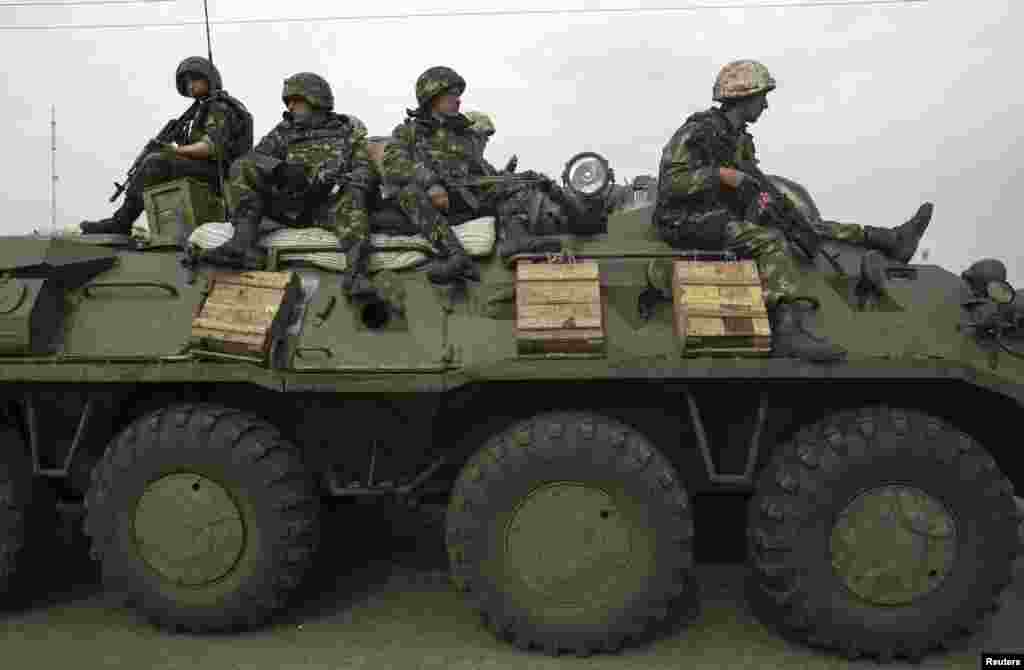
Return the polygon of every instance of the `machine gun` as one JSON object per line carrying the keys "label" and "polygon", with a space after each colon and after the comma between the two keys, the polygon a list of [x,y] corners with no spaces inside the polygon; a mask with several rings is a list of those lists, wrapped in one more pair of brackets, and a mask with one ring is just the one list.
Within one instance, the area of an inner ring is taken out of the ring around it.
{"label": "machine gun", "polygon": [[[743,161],[737,164],[737,169],[747,174],[756,180],[761,191],[769,197],[751,205],[760,207],[759,221],[780,230],[788,240],[800,249],[810,261],[819,253],[828,261],[838,274],[845,276],[845,272],[837,260],[824,251],[820,237],[809,221],[795,206],[752,161]],[[702,130],[695,133],[690,141],[694,147],[704,152],[709,162],[715,167],[719,167],[723,156],[733,157],[738,153],[736,144],[722,137],[712,129],[711,124],[704,124]]]}
{"label": "machine gun", "polygon": [[[813,259],[821,250],[821,239],[810,223],[794,205],[754,163],[747,161],[738,164],[738,169],[754,178],[762,192],[768,194],[768,200],[760,200],[761,219],[770,225],[781,230],[789,240],[797,246],[809,259]],[[835,260],[824,254],[823,255],[835,264]]]}
{"label": "machine gun", "polygon": [[137,170],[148,155],[162,145],[175,141],[181,134],[198,109],[201,102],[197,99],[181,117],[169,120],[155,137],[148,141],[130,166],[123,183],[114,182],[115,188],[113,195],[108,199],[112,204],[132,183],[136,176]]}

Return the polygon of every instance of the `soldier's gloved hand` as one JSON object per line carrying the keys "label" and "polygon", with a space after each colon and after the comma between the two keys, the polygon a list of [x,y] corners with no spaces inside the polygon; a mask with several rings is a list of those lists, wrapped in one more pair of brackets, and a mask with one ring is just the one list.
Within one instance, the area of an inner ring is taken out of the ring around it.
{"label": "soldier's gloved hand", "polygon": [[428,189],[427,194],[430,199],[432,204],[436,209],[447,210],[450,206],[448,193],[444,187],[438,183]]}
{"label": "soldier's gloved hand", "polygon": [[303,165],[295,163],[281,162],[274,170],[273,175],[283,190],[295,193],[300,193],[309,188],[310,183]]}

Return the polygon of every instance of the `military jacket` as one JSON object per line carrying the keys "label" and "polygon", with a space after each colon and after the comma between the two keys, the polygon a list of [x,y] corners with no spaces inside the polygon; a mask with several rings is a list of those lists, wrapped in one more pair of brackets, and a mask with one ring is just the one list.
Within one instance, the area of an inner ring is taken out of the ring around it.
{"label": "military jacket", "polygon": [[743,207],[730,189],[721,189],[716,167],[736,167],[742,161],[757,162],[753,138],[744,127],[735,127],[719,108],[712,108],[707,111],[692,115],[673,135],[663,150],[659,168],[658,193],[654,216],[655,223],[660,226],[678,225],[716,209],[726,209],[735,219],[744,216]]}
{"label": "military jacket", "polygon": [[359,119],[353,116],[322,112],[300,121],[285,113],[283,121],[262,138],[254,149],[265,169],[271,170],[282,162],[302,164],[310,181],[317,177],[322,184],[339,186],[326,211],[330,221],[327,227],[337,229],[364,225],[366,217],[366,191],[372,179],[372,167],[367,145],[367,129]]}
{"label": "military jacket", "polygon": [[[204,142],[210,146],[211,154],[209,160],[214,161],[224,160],[229,163],[251,148],[252,144],[251,129],[251,118],[243,118],[231,108],[230,103],[224,100],[222,96],[215,94],[203,103],[186,128],[183,137],[179,139],[179,144],[189,144]],[[241,133],[248,133],[248,146],[233,147],[231,139]],[[248,128],[234,128],[231,124],[250,124]],[[242,103],[235,101],[240,107]]]}
{"label": "military jacket", "polygon": [[[412,185],[425,190],[436,184],[446,184],[484,176],[495,176],[499,172],[483,157],[480,139],[467,118],[460,114],[444,119],[433,117],[411,117],[395,128],[392,134],[393,141],[388,144],[381,165],[382,176],[388,186],[399,189]],[[486,191],[491,188],[479,188]]]}
{"label": "military jacket", "polygon": [[325,182],[333,181],[342,185],[351,184],[364,190],[372,175],[367,144],[367,131],[365,125],[356,117],[327,112],[314,115],[310,120],[296,120],[286,114],[285,119],[260,140],[254,151],[279,161],[304,165],[308,177],[312,179],[319,174]]}

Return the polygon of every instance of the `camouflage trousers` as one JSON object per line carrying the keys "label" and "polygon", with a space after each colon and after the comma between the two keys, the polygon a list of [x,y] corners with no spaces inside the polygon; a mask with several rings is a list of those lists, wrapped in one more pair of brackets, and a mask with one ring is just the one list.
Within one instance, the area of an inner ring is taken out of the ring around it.
{"label": "camouflage trousers", "polygon": [[300,194],[291,194],[281,190],[273,170],[279,161],[251,153],[235,161],[225,188],[225,194],[233,223],[245,222],[258,223],[264,216],[288,227],[317,227],[332,231],[338,235],[341,248],[346,250],[358,242],[368,241],[370,233],[368,217],[362,194],[354,189],[343,189],[341,193],[329,197],[305,198]]}
{"label": "camouflage trousers", "polygon": [[414,185],[408,185],[397,193],[397,204],[416,228],[443,254],[448,254],[451,250],[460,248],[461,244],[452,232],[451,227],[481,216],[495,216],[501,227],[517,224],[527,225],[528,217],[528,205],[531,188],[487,189],[473,189],[472,196],[476,199],[476,203],[468,204],[456,189],[449,190],[449,209],[443,212],[434,207],[429,197],[424,190]]}
{"label": "camouflage trousers", "polygon": [[[780,298],[795,295],[800,277],[794,249],[783,233],[778,229],[736,219],[726,211],[701,214],[698,222],[685,220],[674,226],[662,226],[659,230],[661,237],[674,247],[693,248],[683,231],[691,225],[705,226],[704,232],[706,239],[720,239],[722,248],[741,257],[752,258],[757,262],[767,306],[773,307]],[[861,225],[822,221],[811,224],[822,238],[860,245],[865,243],[865,230]]]}
{"label": "camouflage trousers", "polygon": [[134,178],[125,190],[125,199],[112,217],[118,220],[128,222],[124,225],[129,227],[144,210],[143,192],[146,188],[184,177],[192,177],[206,181],[214,192],[219,192],[219,173],[217,163],[210,161],[167,156],[157,151],[147,155],[139,167]]}

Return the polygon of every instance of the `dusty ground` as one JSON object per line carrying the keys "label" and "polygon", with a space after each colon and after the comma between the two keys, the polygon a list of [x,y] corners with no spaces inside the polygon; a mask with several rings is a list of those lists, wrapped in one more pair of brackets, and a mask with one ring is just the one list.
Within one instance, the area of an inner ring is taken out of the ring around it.
{"label": "dusty ground", "polygon": [[[778,638],[749,614],[742,595],[743,566],[739,562],[700,562],[697,572],[702,592],[701,611],[684,616],[656,642],[612,656],[550,658],[536,652],[526,654],[490,636],[447,583],[442,536],[436,529],[420,530],[422,518],[407,518],[395,532],[351,528],[335,518],[328,531],[333,539],[325,573],[312,583],[319,587],[265,630],[230,636],[190,636],[160,632],[104,595],[82,536],[68,531],[50,558],[47,581],[33,575],[35,595],[0,612],[0,668],[135,668],[207,670],[317,670],[359,668],[415,670],[421,668],[632,670],[697,668],[827,669],[879,667],[873,661],[848,662],[841,658],[790,644]],[[951,652],[927,657],[920,667],[975,669],[980,650],[1024,651],[1024,563],[1017,565],[1017,580],[1004,597],[1004,605],[990,626]],[[893,669],[916,667],[903,663],[886,666]]]}

